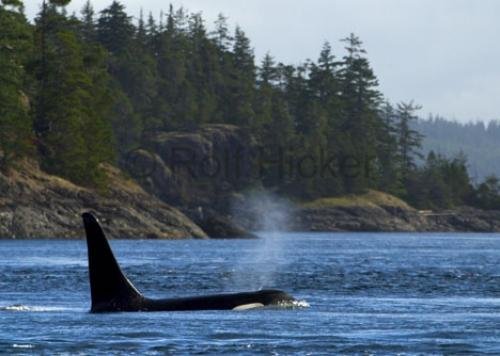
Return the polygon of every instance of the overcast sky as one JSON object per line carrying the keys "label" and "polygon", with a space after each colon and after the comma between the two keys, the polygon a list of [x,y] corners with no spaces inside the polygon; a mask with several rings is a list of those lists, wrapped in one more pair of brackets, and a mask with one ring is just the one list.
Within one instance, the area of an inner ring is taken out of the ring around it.
{"label": "overcast sky", "polygon": [[[308,58],[316,60],[324,41],[330,41],[337,56],[341,57],[344,53],[340,39],[352,32],[360,36],[379,81],[381,90],[392,103],[413,100],[424,107],[420,114],[425,117],[430,113],[461,121],[500,119],[500,1],[491,0],[269,0],[177,0],[172,2],[176,8],[181,5],[193,12],[202,12],[209,28],[220,11],[227,16],[231,25],[240,25],[251,40],[258,60],[268,51],[279,61],[296,64]],[[141,7],[147,13],[159,14],[160,10],[168,10],[168,0],[122,0],[129,14],[137,16]],[[25,0],[27,14],[31,19],[38,10],[40,0]],[[85,0],[73,0],[68,8],[70,12],[80,10]],[[93,0],[95,10],[100,10],[110,4],[112,0]]]}

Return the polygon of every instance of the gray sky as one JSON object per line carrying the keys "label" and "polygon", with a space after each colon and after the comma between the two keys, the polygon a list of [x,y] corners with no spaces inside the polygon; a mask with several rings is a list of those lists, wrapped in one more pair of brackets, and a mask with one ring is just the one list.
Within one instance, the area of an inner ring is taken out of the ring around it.
{"label": "gray sky", "polygon": [[[413,100],[423,106],[421,116],[433,113],[461,121],[500,119],[500,23],[500,1],[492,0],[265,0],[174,0],[175,8],[181,5],[193,12],[202,12],[209,28],[220,11],[227,16],[231,25],[239,24],[251,39],[258,61],[268,51],[279,61],[296,64],[308,58],[316,60],[324,40],[330,41],[337,56],[342,56],[344,52],[339,40],[352,32],[360,36],[379,81],[381,90],[392,103]],[[151,10],[156,15],[162,10],[168,10],[168,0],[122,0],[129,14],[136,16],[142,6],[146,14]],[[37,11],[41,0],[25,0],[27,14],[31,19]],[[95,9],[100,10],[110,4],[112,0],[92,0]],[[68,11],[78,11],[86,0],[73,0]]]}

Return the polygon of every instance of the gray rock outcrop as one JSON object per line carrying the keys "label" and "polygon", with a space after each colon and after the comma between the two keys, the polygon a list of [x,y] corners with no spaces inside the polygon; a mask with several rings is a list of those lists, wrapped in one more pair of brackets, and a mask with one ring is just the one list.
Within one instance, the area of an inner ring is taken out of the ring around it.
{"label": "gray rock outcrop", "polygon": [[109,188],[105,193],[81,187],[61,178],[44,173],[32,162],[26,162],[22,167],[7,174],[0,174],[0,238],[82,238],[84,233],[80,216],[82,212],[89,210],[96,212],[110,237],[129,238],[159,238],[163,239],[198,238],[207,238],[206,234],[194,223],[179,210],[168,205],[147,193],[131,179],[127,179],[119,170],[111,166],[106,166],[105,169],[110,180]]}

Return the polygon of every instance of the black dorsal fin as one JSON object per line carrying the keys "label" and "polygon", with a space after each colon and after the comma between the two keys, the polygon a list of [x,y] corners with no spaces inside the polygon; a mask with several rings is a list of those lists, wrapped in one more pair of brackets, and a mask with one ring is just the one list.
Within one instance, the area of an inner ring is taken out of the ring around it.
{"label": "black dorsal fin", "polygon": [[92,213],[86,212],[82,216],[86,234],[88,253],[89,274],[90,282],[92,304],[91,311],[96,312],[102,311],[135,310],[139,308],[143,298],[141,294],[126,277],[121,270],[115,258],[103,231],[97,219]]}

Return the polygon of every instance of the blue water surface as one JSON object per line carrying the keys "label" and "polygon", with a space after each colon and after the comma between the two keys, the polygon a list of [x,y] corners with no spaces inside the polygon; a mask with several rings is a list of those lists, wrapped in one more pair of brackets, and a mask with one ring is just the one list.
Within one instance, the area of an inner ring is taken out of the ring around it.
{"label": "blue water surface", "polygon": [[0,241],[0,352],[8,354],[171,354],[347,354],[500,354],[500,235],[494,234],[264,233],[260,240],[111,241],[116,256],[127,275],[140,290],[150,297],[171,297],[270,288],[283,289],[311,306],[292,309],[269,308],[240,311],[169,312],[88,314],[90,305],[85,241]]}

